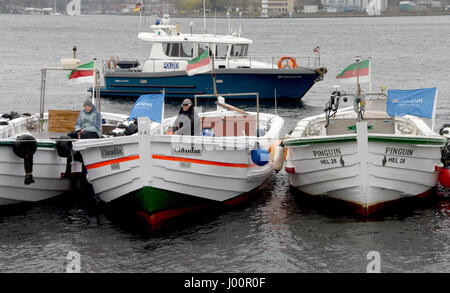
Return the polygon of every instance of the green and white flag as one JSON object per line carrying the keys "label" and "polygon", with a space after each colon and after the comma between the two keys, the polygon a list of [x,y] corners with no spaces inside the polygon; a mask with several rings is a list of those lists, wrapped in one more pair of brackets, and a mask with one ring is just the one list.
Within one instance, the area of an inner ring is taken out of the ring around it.
{"label": "green and white flag", "polygon": [[351,83],[355,84],[357,79],[357,75],[359,75],[359,82],[362,83],[366,83],[370,82],[370,59],[366,59],[368,60],[361,61],[359,62],[358,67],[358,73],[357,70],[357,63],[354,63],[346,67],[340,74],[336,76],[336,78],[344,83]]}
{"label": "green and white flag", "polygon": [[73,70],[68,76],[69,80],[68,84],[71,85],[86,83],[93,83],[94,81],[94,61],[87,63],[79,66],[78,68],[92,68],[92,71],[86,70],[81,71]]}

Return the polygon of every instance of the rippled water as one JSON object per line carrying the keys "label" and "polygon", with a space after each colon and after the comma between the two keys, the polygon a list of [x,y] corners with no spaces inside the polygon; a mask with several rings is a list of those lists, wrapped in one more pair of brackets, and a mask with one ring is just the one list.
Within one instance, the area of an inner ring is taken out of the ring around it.
{"label": "rippled water", "polygon": [[[238,209],[197,218],[188,224],[155,234],[149,234],[132,220],[121,217],[85,193],[71,194],[44,203],[0,208],[0,272],[64,272],[68,263],[66,257],[69,250],[81,253],[81,271],[86,272],[365,272],[369,260],[365,259],[370,250],[381,253],[381,272],[450,272],[450,201],[446,198],[440,198],[426,204],[368,219],[350,215],[333,204],[298,199],[288,186],[286,173],[275,173],[268,187],[253,201]],[[420,17],[285,19],[252,19],[232,20],[233,32],[242,24],[242,35],[255,40],[249,54],[288,53],[295,56],[311,55],[313,48],[320,45],[322,62],[329,70],[325,80],[315,85],[300,102],[278,105],[278,113],[285,118],[289,130],[301,118],[322,112],[335,81],[334,77],[358,55],[373,57],[373,89],[383,84],[391,88],[406,89],[437,86],[439,91],[436,121],[437,127],[448,121],[450,89],[450,57],[447,53],[450,43],[450,16]],[[137,39],[137,17],[117,16],[92,16],[70,17],[62,16],[0,15],[0,54],[2,68],[0,75],[1,112],[34,112],[39,110],[40,70],[43,66],[58,66],[59,59],[72,57],[72,45],[78,45],[78,56],[83,62],[95,57],[102,60],[114,55],[143,58],[150,53],[147,44]],[[87,95],[85,86],[67,87],[64,74],[51,72],[47,89],[47,108],[79,108]],[[104,100],[102,110],[127,113],[132,107],[131,100]],[[172,19],[186,30],[191,21],[195,23],[194,32],[202,30],[202,19]],[[217,33],[225,33],[229,27],[226,19],[217,19]],[[166,106],[167,115],[174,114],[179,103],[173,102]],[[240,108],[255,110],[252,102],[237,103]],[[273,103],[261,106],[266,111],[274,113]],[[214,32],[214,20],[208,20],[208,32]]]}

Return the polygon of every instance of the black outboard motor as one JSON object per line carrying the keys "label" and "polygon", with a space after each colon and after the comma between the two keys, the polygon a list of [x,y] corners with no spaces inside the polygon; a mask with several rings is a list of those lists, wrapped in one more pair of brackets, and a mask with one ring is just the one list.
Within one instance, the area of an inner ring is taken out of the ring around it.
{"label": "black outboard motor", "polygon": [[69,178],[71,177],[71,173],[72,153],[73,146],[72,143],[72,138],[68,136],[64,135],[59,138],[59,139],[61,139],[56,142],[56,146],[57,152],[59,157],[62,157],[67,158],[66,170],[65,171],[64,178]]}
{"label": "black outboard motor", "polygon": [[37,149],[37,141],[33,136],[29,135],[22,135],[17,137],[15,142],[13,144],[13,150],[16,155],[17,156],[24,159],[24,166],[26,175],[25,176],[24,184],[27,185],[31,184],[35,182],[32,175],[33,160],[33,156]]}
{"label": "black outboard motor", "polygon": [[324,110],[326,113],[326,122],[325,127],[327,127],[329,123],[329,118],[334,116],[336,113],[339,107],[339,103],[341,94],[341,92],[337,91],[335,91],[331,94],[329,102],[327,102],[326,107]]}

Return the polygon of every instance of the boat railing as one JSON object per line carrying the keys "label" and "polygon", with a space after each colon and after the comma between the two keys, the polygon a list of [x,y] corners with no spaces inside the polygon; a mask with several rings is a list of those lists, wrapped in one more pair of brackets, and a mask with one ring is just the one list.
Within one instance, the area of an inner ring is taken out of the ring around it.
{"label": "boat railing", "polygon": [[[240,56],[224,58],[218,57],[215,59],[216,63],[216,67],[220,68],[224,64],[226,68],[251,68],[256,67],[262,63],[267,65],[273,69],[277,69],[279,60],[283,57],[288,56],[288,55],[250,55],[252,56],[238,57]],[[299,56],[289,55],[290,57],[294,59],[298,67],[302,67],[313,68],[321,66],[320,60],[320,56]],[[117,63],[121,60],[137,60],[136,58],[128,57],[117,57],[102,60],[102,72],[120,69]],[[188,59],[184,58],[166,58],[152,59],[153,63],[152,69],[154,73],[157,69],[155,65],[157,61],[164,62],[179,62],[183,61],[187,63]],[[138,66],[131,68],[123,68],[124,70],[137,72],[142,71],[143,64],[139,64]],[[173,68],[173,70],[180,70],[177,68]]]}
{"label": "boat railing", "polygon": [[[306,56],[284,55],[253,55],[247,57],[249,60],[251,66],[251,62],[264,62],[272,64],[272,68],[278,68],[278,64],[279,60],[283,57],[288,56],[294,59],[295,59],[296,64],[300,67],[316,67],[321,66],[320,61],[320,57],[318,56]],[[235,59],[230,59],[233,60]]]}

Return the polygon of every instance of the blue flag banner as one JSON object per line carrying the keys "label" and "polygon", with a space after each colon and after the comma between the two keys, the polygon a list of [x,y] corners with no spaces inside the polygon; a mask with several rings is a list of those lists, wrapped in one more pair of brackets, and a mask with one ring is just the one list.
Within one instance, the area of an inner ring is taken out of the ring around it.
{"label": "blue flag banner", "polygon": [[133,106],[133,107],[130,113],[129,120],[139,117],[149,117],[153,121],[161,123],[163,111],[165,93],[160,94],[154,94],[144,95],[140,96]]}
{"label": "blue flag banner", "polygon": [[432,118],[433,113],[436,94],[436,87],[432,88],[409,90],[388,90],[387,112],[389,116],[403,116],[408,114],[428,118]]}

